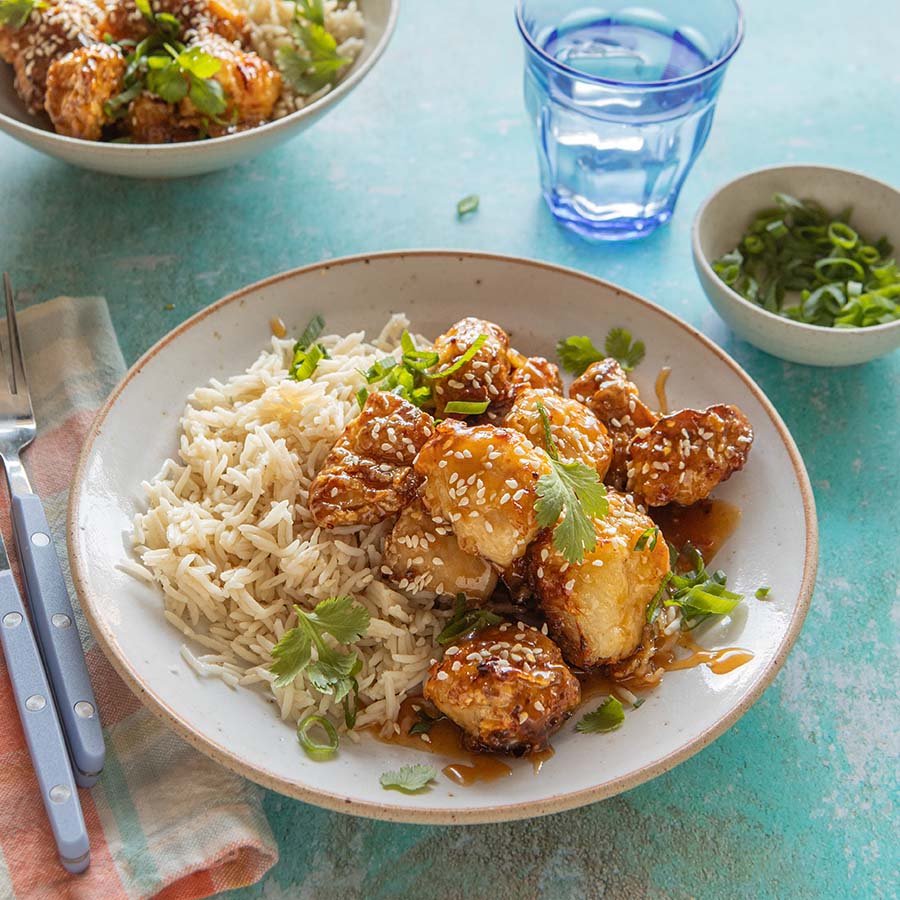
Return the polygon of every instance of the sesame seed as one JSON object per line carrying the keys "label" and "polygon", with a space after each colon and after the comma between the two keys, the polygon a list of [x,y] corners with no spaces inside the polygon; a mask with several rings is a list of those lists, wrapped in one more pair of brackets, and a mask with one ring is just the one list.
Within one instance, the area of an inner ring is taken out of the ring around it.
{"label": "sesame seed", "polygon": [[571,592],[575,585],[575,579],[571,579],[564,585],[566,592]]}
{"label": "sesame seed", "polygon": [[543,704],[540,700],[536,700],[533,705],[535,709],[539,712],[544,712],[545,708]]}
{"label": "sesame seed", "polygon": [[519,724],[523,724],[524,722],[528,720],[529,716],[526,710],[519,714],[518,720]]}
{"label": "sesame seed", "polygon": [[484,527],[487,532],[487,533],[492,534],[494,530],[492,525],[490,521],[486,520],[485,519],[484,526]]}
{"label": "sesame seed", "polygon": [[448,673],[442,670],[438,672],[436,676],[437,680],[442,681],[447,680],[449,677]]}

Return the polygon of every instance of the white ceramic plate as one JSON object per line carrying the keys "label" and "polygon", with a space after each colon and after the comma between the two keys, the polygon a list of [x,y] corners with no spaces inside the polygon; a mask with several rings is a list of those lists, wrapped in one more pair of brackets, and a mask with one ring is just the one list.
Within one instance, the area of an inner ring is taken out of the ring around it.
{"label": "white ceramic plate", "polygon": [[264,125],[235,134],[207,140],[173,144],[135,145],[81,140],[56,134],[47,115],[31,116],[14,89],[14,73],[11,65],[0,62],[0,129],[28,146],[76,166],[109,174],[140,178],[178,178],[216,171],[255,157],[303,131],[336,105],[359,84],[384,52],[395,27],[399,8],[399,0],[361,0],[360,5],[366,19],[365,45],[345,77],[326,95],[298,111]]}
{"label": "white ceramic plate", "polygon": [[[415,252],[348,258],[279,275],[223,299],[184,323],[150,350],[127,375],[98,416],[86,443],[71,494],[69,545],[73,573],[82,604],[100,645],[139,698],[195,746],[230,768],[279,792],[330,808],[390,820],[438,823],[493,821],[545,814],[606,797],[659,775],[710,743],[748,709],[776,674],[798,634],[810,600],[817,561],[817,531],[812,491],[796,446],[771,404],[746,373],[708,340],[664,310],[611,285],[573,271],[531,261],[469,253]],[[721,401],[739,404],[752,422],[757,437],[747,466],[716,492],[743,509],[742,523],[715,561],[729,572],[735,588],[750,595],[731,621],[720,623],[701,637],[706,646],[738,645],[754,651],[754,660],[728,675],[713,675],[706,666],[668,674],[661,688],[613,734],[578,735],[571,720],[554,739],[555,754],[536,777],[529,761],[513,761],[512,777],[463,789],[443,777],[427,792],[413,797],[380,789],[379,773],[409,762],[444,762],[366,737],[358,747],[345,740],[337,759],[320,764],[305,757],[292,732],[260,694],[194,675],[179,656],[182,636],[163,619],[161,594],[115,568],[125,555],[131,518],[142,502],[140,481],[153,475],[167,456],[174,454],[182,403],[194,386],[244,370],[269,340],[269,318],[279,316],[297,332],[315,311],[325,313],[328,331],[379,330],[390,311],[405,310],[417,331],[435,336],[458,318],[472,313],[502,323],[520,350],[552,357],[558,337],[588,333],[601,340],[611,326],[624,326],[646,341],[647,356],[634,375],[649,397],[658,368],[670,365],[669,404],[697,407]],[[753,591],[764,583],[773,587],[770,602],[755,601]]]}

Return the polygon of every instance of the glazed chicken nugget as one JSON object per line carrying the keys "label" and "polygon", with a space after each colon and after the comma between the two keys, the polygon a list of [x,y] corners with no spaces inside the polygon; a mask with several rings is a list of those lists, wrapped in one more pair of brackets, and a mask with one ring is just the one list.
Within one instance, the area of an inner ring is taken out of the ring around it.
{"label": "glazed chicken nugget", "polygon": [[641,432],[630,444],[628,467],[628,489],[650,506],[654,507],[674,503],[686,506],[706,498],[715,487],[745,465],[753,439],[753,432],[749,422],[740,409],[731,405],[714,405],[702,411],[687,409],[663,417],[645,433]]}
{"label": "glazed chicken nugget", "polygon": [[468,317],[459,321],[435,341],[433,349],[440,357],[431,374],[435,375],[457,363],[483,335],[484,341],[470,359],[448,375],[434,378],[433,386],[437,417],[441,418],[446,415],[446,405],[453,401],[461,402],[490,403],[503,402],[506,398],[510,368],[508,334],[495,323],[472,317]]}
{"label": "glazed chicken nugget", "polygon": [[104,109],[105,103],[123,90],[123,81],[126,65],[124,56],[118,47],[99,43],[77,48],[52,62],[48,71],[45,102],[45,108],[57,132],[71,137],[96,141],[101,139],[103,127],[110,121]]}
{"label": "glazed chicken nugget", "polygon": [[344,525],[374,524],[407,506],[416,496],[419,480],[413,469],[413,462],[419,450],[433,434],[433,421],[429,415],[396,394],[376,391],[369,396],[360,415],[350,422],[310,486],[309,509],[316,524],[328,528]]}
{"label": "glazed chicken nugget", "polygon": [[433,665],[423,695],[463,730],[465,743],[470,749],[515,754],[546,749],[549,738],[580,703],[580,684],[565,662],[558,647],[537,629],[520,623],[489,626],[447,648],[443,660]]}
{"label": "glazed chicken nugget", "polygon": [[416,471],[424,480],[421,493],[425,504],[432,516],[450,522],[462,549],[467,552],[481,556],[504,569],[522,554],[539,529],[535,509],[537,481],[551,470],[549,456],[517,431],[487,425],[469,427],[454,420],[445,420],[421,450],[415,464]]}
{"label": "glazed chicken nugget", "polygon": [[567,661],[585,669],[618,661],[632,655],[640,644],[648,606],[669,568],[668,548],[664,539],[648,540],[640,551],[636,547],[642,534],[655,524],[638,510],[631,496],[609,489],[607,496],[609,507],[607,516],[593,519],[597,540],[595,550],[586,553],[582,564],[570,564],[554,545],[551,530],[545,530],[529,548],[527,556],[532,580],[553,638],[559,644]]}
{"label": "glazed chicken nugget", "polygon": [[563,394],[563,386],[558,366],[542,357],[523,357],[520,365],[513,367],[510,378],[510,392],[513,399],[526,389],[548,389],[559,395]]}
{"label": "glazed chicken nugget", "polygon": [[613,452],[613,441],[605,427],[585,405],[577,401],[563,397],[548,389],[533,390],[529,389],[519,394],[503,424],[523,434],[537,446],[543,446],[545,439],[544,425],[538,405],[543,406],[560,459],[564,462],[580,461],[596,469],[602,481],[611,463]]}
{"label": "glazed chicken nugget", "polygon": [[416,499],[402,511],[385,542],[381,565],[381,573],[399,588],[413,593],[426,592],[454,595],[461,591],[471,600],[486,600],[491,596],[497,581],[497,574],[491,565],[483,559],[462,550],[449,524],[435,521],[427,511],[420,499]]}
{"label": "glazed chicken nugget", "polygon": [[586,371],[571,384],[569,391],[570,397],[587,406],[606,427],[613,440],[613,458],[606,477],[607,482],[620,489],[624,488],[627,476],[627,460],[628,446],[638,429],[653,425],[658,417],[641,401],[637,386],[630,381],[616,359],[608,358],[590,365]]}

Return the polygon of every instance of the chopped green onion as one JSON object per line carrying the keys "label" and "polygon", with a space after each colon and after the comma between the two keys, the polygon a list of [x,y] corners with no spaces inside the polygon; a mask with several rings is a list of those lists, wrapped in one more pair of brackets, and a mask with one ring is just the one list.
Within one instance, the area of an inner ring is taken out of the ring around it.
{"label": "chopped green onion", "polygon": [[449,366],[435,373],[429,373],[428,377],[433,380],[441,379],[454,373],[471,360],[479,351],[487,339],[487,334],[479,334],[462,356],[461,356]]}
{"label": "chopped green onion", "polygon": [[655,549],[659,538],[660,530],[658,526],[653,526],[646,529],[639,537],[634,547],[634,551],[643,551],[648,545],[651,552]]}
{"label": "chopped green onion", "polygon": [[[320,715],[309,715],[299,722],[297,730],[297,737],[303,749],[311,758],[319,761],[328,759],[334,756],[339,746],[339,739],[336,729],[329,719]],[[326,743],[317,742],[309,734],[315,728],[320,728],[328,738]]]}
{"label": "chopped green onion", "polygon": [[479,196],[474,194],[465,197],[457,203],[457,216],[460,218],[477,210],[479,205]]}
{"label": "chopped green onion", "polygon": [[295,349],[294,359],[289,371],[289,377],[297,381],[303,381],[311,378],[319,362],[326,357],[326,351],[321,345],[315,344],[309,350]]}
{"label": "chopped green onion", "polygon": [[318,338],[324,329],[325,325],[324,319],[320,314],[316,314],[309,321],[297,342],[295,346],[295,352],[298,347],[302,350],[307,350]]}
{"label": "chopped green onion", "polygon": [[356,399],[361,411],[363,409],[368,398],[369,394],[368,390],[362,386],[356,394]]}
{"label": "chopped green onion", "polygon": [[817,203],[776,193],[774,207],[758,211],[737,248],[713,261],[713,269],[723,282],[749,301],[773,313],[798,322],[823,327],[856,328],[888,323],[900,319],[900,269],[891,257],[892,249],[885,237],[870,243],[849,224],[850,208],[832,216]]}
{"label": "chopped green onion", "polygon": [[487,409],[489,405],[489,400],[475,402],[457,401],[451,401],[447,403],[444,409],[445,413],[453,413],[467,415],[476,415],[484,413]]}
{"label": "chopped green onion", "polygon": [[843,222],[839,221],[834,221],[828,227],[827,234],[833,244],[847,250],[853,249],[859,241],[859,236],[850,226]]}
{"label": "chopped green onion", "polygon": [[772,588],[768,586],[762,586],[755,591],[755,597],[760,600],[763,600],[767,598]]}

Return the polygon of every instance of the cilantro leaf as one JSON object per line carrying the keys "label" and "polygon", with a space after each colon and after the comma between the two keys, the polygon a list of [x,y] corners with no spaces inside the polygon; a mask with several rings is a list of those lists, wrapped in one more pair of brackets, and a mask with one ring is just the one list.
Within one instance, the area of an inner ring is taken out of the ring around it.
{"label": "cilantro leaf", "polygon": [[[289,27],[297,46],[284,45],[276,51],[276,62],[286,80],[301,94],[312,94],[334,81],[339,71],[352,61],[338,54],[336,39],[324,28],[324,15],[319,22],[317,11],[307,12],[308,19],[306,24],[300,17],[305,12],[299,8]],[[307,8],[316,5],[307,3]]]}
{"label": "cilantro leaf", "polygon": [[222,85],[213,78],[200,78],[192,72],[189,73],[190,87],[188,93],[188,97],[199,112],[213,119],[220,117],[225,111],[227,106]]}
{"label": "cilantro leaf", "polygon": [[484,608],[479,607],[468,609],[465,594],[459,593],[456,597],[454,609],[454,614],[437,637],[437,641],[443,646],[451,643],[456,639],[462,636],[467,635],[503,621],[501,617]]}
{"label": "cilantro leaf", "polygon": [[632,334],[624,328],[612,328],[607,335],[604,346],[607,356],[615,358],[625,371],[630,371],[643,360],[645,353],[645,344],[639,340],[632,341]]}
{"label": "cilantro leaf", "polygon": [[0,0],[0,26],[8,26],[15,30],[25,26],[34,9],[45,9],[47,4],[38,0]]}
{"label": "cilantro leaf", "polygon": [[322,0],[297,0],[297,13],[311,23],[319,25],[324,25],[324,8]]}
{"label": "cilantro leaf", "polygon": [[558,342],[556,349],[562,367],[578,377],[593,363],[608,357],[615,358],[625,371],[631,371],[645,356],[645,344],[639,340],[632,341],[631,333],[622,328],[612,328],[607,335],[602,353],[595,345],[588,336],[571,336]]}
{"label": "cilantro leaf", "polygon": [[283,687],[291,683],[295,677],[307,667],[311,660],[311,640],[307,631],[299,626],[287,631],[273,648],[271,654],[274,660],[268,670],[277,676],[274,686]]}
{"label": "cilantro leaf", "polygon": [[772,587],[766,586],[762,586],[755,591],[755,597],[760,600],[764,600],[767,599]]}
{"label": "cilantro leaf", "polygon": [[605,354],[598,350],[587,336],[572,336],[559,341],[556,347],[557,354],[564,369],[579,377],[592,363],[605,359]]}
{"label": "cilantro leaf", "polygon": [[395,789],[407,793],[415,793],[424,789],[428,784],[436,779],[437,771],[433,766],[420,764],[402,766],[398,771],[390,771],[383,773],[380,777],[380,784],[385,789]]}
{"label": "cilantro leaf", "polygon": [[307,619],[316,627],[322,631],[327,632],[340,643],[347,644],[357,641],[364,635],[369,626],[370,618],[368,611],[349,596],[339,596],[326,599],[318,604],[312,613],[306,614]]}
{"label": "cilantro leaf", "polygon": [[[285,633],[271,652],[274,661],[269,670],[276,675],[275,687],[283,687],[291,683],[296,676],[305,671],[314,687],[322,693],[335,693],[336,700],[341,701],[353,688],[356,674],[361,670],[361,663],[355,651],[345,654],[339,652],[324,641],[324,635],[328,634],[340,644],[349,644],[359,639],[369,626],[370,614],[350,597],[337,597],[321,601],[310,614],[295,605],[297,625]],[[316,648],[317,660],[312,664],[312,645]]]}
{"label": "cilantro leaf", "polygon": [[621,703],[617,698],[610,696],[602,705],[592,712],[585,715],[576,725],[576,731],[580,733],[605,733],[619,728],[624,721],[624,710]]}
{"label": "cilantro leaf", "polygon": [[193,74],[199,79],[209,79],[221,69],[222,61],[196,46],[180,52],[177,57],[177,63],[184,71]]}
{"label": "cilantro leaf", "polygon": [[[152,57],[148,60],[149,68],[146,79],[146,90],[169,103],[178,103],[188,94],[189,84],[175,59],[167,61],[161,57]],[[156,60],[162,61],[162,65],[157,64]]]}
{"label": "cilantro leaf", "polygon": [[[538,499],[535,505],[538,525],[542,528],[554,527],[553,544],[571,564],[580,564],[584,559],[584,553],[593,551],[596,546],[596,533],[591,517],[603,518],[608,512],[606,490],[595,469],[579,461],[562,462],[559,458],[543,403],[538,401],[537,406],[544,426],[546,446],[552,470],[538,480],[536,487]],[[559,521],[564,511],[566,516]]]}

